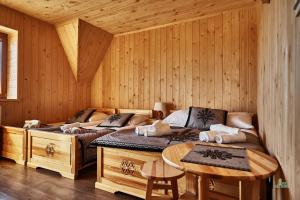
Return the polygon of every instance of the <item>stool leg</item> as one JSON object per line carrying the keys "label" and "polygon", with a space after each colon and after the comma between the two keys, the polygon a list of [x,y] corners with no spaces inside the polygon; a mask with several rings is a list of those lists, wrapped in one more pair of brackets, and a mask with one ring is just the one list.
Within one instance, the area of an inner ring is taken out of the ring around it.
{"label": "stool leg", "polygon": [[178,200],[179,196],[178,191],[178,187],[177,180],[172,180],[171,182],[172,190],[173,200]]}
{"label": "stool leg", "polygon": [[[168,195],[168,189],[165,189],[164,193],[166,194],[164,195]],[[168,184],[168,181],[165,181],[166,184]]]}
{"label": "stool leg", "polygon": [[153,180],[152,179],[148,179],[147,184],[146,194],[146,198],[144,199],[149,200],[150,200],[152,196],[153,184]]}

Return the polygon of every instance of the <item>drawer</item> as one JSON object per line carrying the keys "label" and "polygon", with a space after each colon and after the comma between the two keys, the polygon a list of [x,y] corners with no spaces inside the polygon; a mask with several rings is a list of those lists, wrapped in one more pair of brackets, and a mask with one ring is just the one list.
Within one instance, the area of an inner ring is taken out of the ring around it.
{"label": "drawer", "polygon": [[134,151],[130,150],[118,149],[107,148],[103,148],[103,177],[119,183],[134,186],[138,186],[145,187],[146,179],[141,176],[140,171],[141,166],[146,162],[161,159],[161,153],[152,152]]}
{"label": "drawer", "polygon": [[47,162],[47,160],[52,163],[60,164],[65,165],[71,165],[71,143],[67,141],[61,141],[42,137],[32,136],[31,137],[31,143],[29,146],[29,152],[31,161],[42,161]]}

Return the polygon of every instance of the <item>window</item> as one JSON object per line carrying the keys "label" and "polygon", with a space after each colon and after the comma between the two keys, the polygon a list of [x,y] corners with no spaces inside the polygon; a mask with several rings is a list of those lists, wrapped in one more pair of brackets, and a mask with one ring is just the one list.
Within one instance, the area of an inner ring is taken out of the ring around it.
{"label": "window", "polygon": [[0,97],[2,98],[6,98],[7,78],[7,72],[6,74],[7,66],[7,53],[8,39],[8,35],[0,32]]}
{"label": "window", "polygon": [[18,100],[18,45],[18,30],[12,29],[8,27],[2,26],[0,24],[0,101],[11,101]]}

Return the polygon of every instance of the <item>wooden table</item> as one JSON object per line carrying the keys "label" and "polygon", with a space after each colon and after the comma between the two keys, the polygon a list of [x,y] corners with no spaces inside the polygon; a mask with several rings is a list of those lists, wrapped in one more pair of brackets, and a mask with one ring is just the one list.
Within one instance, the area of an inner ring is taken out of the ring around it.
{"label": "wooden table", "polygon": [[[162,154],[163,160],[168,164],[178,169],[194,174],[198,176],[198,200],[205,200],[209,198],[208,183],[209,177],[215,177],[227,179],[232,180],[240,180],[240,190],[239,199],[245,199],[258,200],[260,195],[260,181],[269,177],[277,171],[278,165],[277,161],[271,157],[261,152],[253,150],[246,150],[249,158],[249,163],[251,172],[244,171],[224,168],[205,165],[189,163],[182,162],[180,161],[186,154],[190,152],[197,143],[201,144],[201,142],[197,142],[195,143],[185,143],[172,146],[165,149]],[[227,146],[229,145],[217,145],[219,146]],[[218,144],[210,144],[212,145],[216,145]]]}

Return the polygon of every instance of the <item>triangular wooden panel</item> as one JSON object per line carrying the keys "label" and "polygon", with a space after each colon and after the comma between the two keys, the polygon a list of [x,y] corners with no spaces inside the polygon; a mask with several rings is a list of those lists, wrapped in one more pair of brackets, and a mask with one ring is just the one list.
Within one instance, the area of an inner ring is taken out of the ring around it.
{"label": "triangular wooden panel", "polygon": [[80,19],[75,19],[58,25],[56,29],[66,54],[74,75],[78,82],[91,82],[93,77],[101,63],[107,50],[109,47],[113,37],[113,35]]}
{"label": "triangular wooden panel", "polygon": [[78,19],[76,19],[64,23],[57,26],[56,29],[67,57],[73,73],[77,81],[77,76],[78,68],[77,64],[78,58],[78,26],[79,22]]}
{"label": "triangular wooden panel", "polygon": [[78,81],[81,82],[91,81],[100,65],[111,43],[113,36],[112,34],[107,32],[84,21],[79,20],[79,38],[78,43],[79,47],[78,62],[78,71],[77,73]]}

